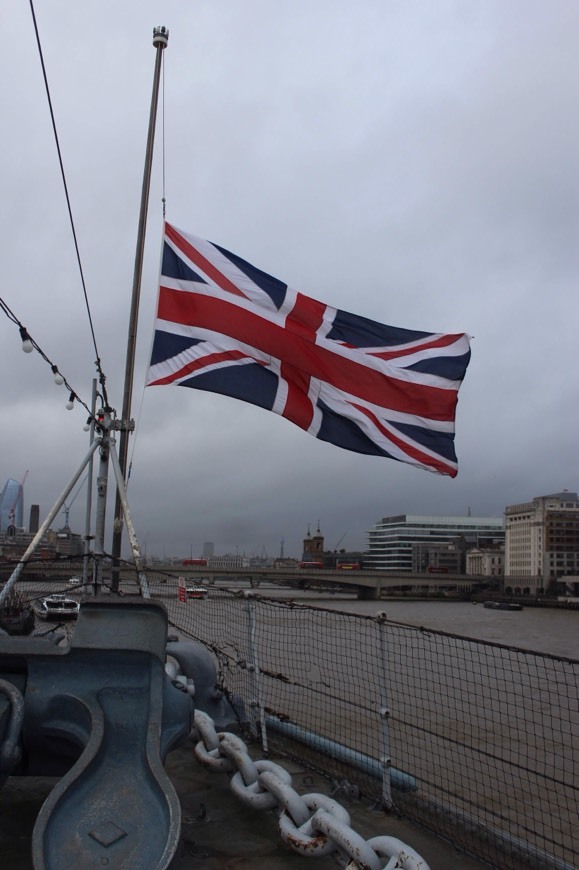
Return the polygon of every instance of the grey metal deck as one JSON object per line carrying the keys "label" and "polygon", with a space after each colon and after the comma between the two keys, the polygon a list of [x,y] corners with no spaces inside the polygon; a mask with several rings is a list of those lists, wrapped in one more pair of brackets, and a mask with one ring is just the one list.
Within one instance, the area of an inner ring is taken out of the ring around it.
{"label": "grey metal deck", "polygon": [[[225,774],[213,774],[200,767],[194,759],[192,744],[187,744],[169,755],[166,767],[179,795],[182,809],[182,832],[180,852],[173,870],[242,870],[260,866],[267,870],[313,867],[321,870],[337,867],[333,857],[311,860],[290,852],[278,837],[276,819],[274,812],[258,813],[241,806],[229,789],[229,780]],[[12,870],[32,870],[30,842],[34,823],[40,807],[57,780],[53,778],[27,777],[12,777],[0,792],[0,866]],[[394,836],[406,842],[424,858],[431,870],[479,870],[487,866],[458,852],[455,848],[415,825],[370,809],[367,801],[348,802],[338,796],[351,815],[353,828],[365,838],[382,835]],[[316,791],[328,794],[329,783],[293,762],[282,760],[282,765],[292,773],[294,787],[301,793]],[[147,868],[123,868],[123,870],[147,870]]]}

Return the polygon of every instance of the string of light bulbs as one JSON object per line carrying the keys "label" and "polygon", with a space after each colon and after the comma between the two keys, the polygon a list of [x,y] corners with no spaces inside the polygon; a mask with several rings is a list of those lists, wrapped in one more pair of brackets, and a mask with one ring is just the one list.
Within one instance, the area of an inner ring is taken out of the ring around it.
{"label": "string of light bulbs", "polygon": [[34,339],[30,335],[25,327],[0,296],[0,308],[13,323],[18,327],[22,344],[22,349],[24,353],[29,354],[36,350],[42,358],[49,366],[53,375],[54,381],[57,386],[64,385],[69,392],[69,397],[65,407],[69,410],[73,410],[75,402],[85,407],[89,415],[83,430],[88,431],[92,422],[97,422],[92,413],[87,403],[81,398],[70,384],[64,375],[60,371],[58,367],[46,354]]}

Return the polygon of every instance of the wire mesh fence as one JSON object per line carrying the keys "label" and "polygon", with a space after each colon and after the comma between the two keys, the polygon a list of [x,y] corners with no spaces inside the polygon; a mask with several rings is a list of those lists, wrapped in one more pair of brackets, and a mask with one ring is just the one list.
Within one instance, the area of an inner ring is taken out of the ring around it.
{"label": "wire mesh fence", "polygon": [[[496,868],[573,868],[579,864],[578,833],[579,661],[530,652],[403,624],[257,596],[247,590],[234,591],[189,580],[180,596],[177,576],[146,571],[151,596],[165,604],[171,625],[183,637],[198,640],[212,650],[217,660],[219,685],[231,698],[244,700],[240,717],[263,747],[290,755],[350,790],[354,789],[386,809],[417,821]],[[78,585],[69,583],[71,576],[82,577],[82,566],[70,564],[35,570],[31,563],[17,587],[23,601],[36,603],[49,592],[78,595]],[[121,573],[118,594],[137,594],[136,570],[124,567]],[[101,576],[105,590],[114,584],[109,568]],[[35,630],[48,631],[55,625],[38,621]]]}

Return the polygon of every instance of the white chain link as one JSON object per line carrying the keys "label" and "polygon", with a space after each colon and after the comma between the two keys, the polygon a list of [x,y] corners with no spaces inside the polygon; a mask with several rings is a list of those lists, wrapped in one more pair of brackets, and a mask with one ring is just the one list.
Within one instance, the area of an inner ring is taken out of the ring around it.
{"label": "white chain link", "polygon": [[234,772],[231,781],[231,791],[248,807],[267,810],[275,809],[279,811],[279,830],[283,841],[294,851],[304,856],[318,857],[337,852],[343,866],[351,870],[429,870],[428,865],[420,855],[396,838],[384,836],[365,840],[350,827],[350,815],[338,802],[324,795],[316,793],[301,795],[292,787],[291,775],[280,765],[267,760],[253,761],[243,740],[230,732],[217,733],[212,718],[198,709],[194,715],[195,757],[206,768],[213,771]]}
{"label": "white chain link", "polygon": [[302,825],[297,827],[287,812],[282,812],[279,819],[279,828],[282,839],[287,843],[291,843],[292,849],[302,854],[314,857],[321,857],[332,853],[336,848],[335,844],[322,833],[318,833],[314,830],[313,823],[317,809],[323,809],[335,816],[343,824],[348,826],[350,822],[350,817],[347,811],[336,801],[323,795],[314,793],[304,795],[303,799],[308,808],[314,814]]}

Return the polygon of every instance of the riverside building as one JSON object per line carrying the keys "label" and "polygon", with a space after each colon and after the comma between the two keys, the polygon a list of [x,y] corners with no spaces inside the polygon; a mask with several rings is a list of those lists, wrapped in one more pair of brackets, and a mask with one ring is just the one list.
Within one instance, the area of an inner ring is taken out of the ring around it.
{"label": "riverside building", "polygon": [[504,542],[503,542],[484,547],[475,547],[468,551],[466,555],[466,574],[474,576],[497,577],[502,577],[504,573]]}
{"label": "riverside building", "polygon": [[520,579],[520,586],[532,594],[545,589],[552,582],[565,577],[579,574],[579,500],[576,492],[562,491],[554,494],[536,497],[530,502],[507,506],[505,510],[506,539],[505,544],[505,582],[512,586]]}
{"label": "riverside building", "polygon": [[[504,525],[502,517],[443,516],[411,515],[406,514],[381,518],[368,533],[369,548],[365,557],[365,563],[369,568],[412,573],[416,570],[416,552],[424,553],[431,549],[433,554],[449,547],[465,553],[469,547],[484,547],[490,544],[504,540]],[[456,564],[461,570],[456,573],[464,573],[465,566]],[[424,567],[421,563],[421,570],[428,570],[428,566],[433,563],[429,562]]]}

